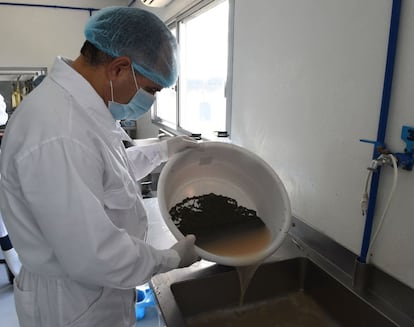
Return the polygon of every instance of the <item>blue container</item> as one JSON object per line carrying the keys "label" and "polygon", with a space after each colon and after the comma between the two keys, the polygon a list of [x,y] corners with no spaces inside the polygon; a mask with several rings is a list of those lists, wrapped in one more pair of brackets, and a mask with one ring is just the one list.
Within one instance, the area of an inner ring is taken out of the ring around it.
{"label": "blue container", "polygon": [[155,305],[155,301],[153,292],[149,287],[143,290],[137,288],[136,316],[136,319],[139,320],[143,319],[145,317],[145,313],[146,307],[154,306]]}

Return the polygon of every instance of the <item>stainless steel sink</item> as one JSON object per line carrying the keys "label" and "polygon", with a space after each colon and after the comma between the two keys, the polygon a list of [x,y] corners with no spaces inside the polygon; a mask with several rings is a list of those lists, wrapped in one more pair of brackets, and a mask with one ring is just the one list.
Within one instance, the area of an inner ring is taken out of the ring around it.
{"label": "stainless steel sink", "polygon": [[305,256],[291,259],[262,264],[255,274],[245,295],[244,303],[240,306],[240,286],[237,271],[233,268],[215,265],[202,269],[192,270],[188,274],[184,274],[178,270],[174,273],[164,274],[156,277],[152,283],[166,323],[168,327],[183,326],[235,326],[239,327],[248,326],[266,327],[271,326],[296,326],[300,327],[315,326],[350,326],[354,327],[363,326],[398,326],[357,294],[334,278]]}

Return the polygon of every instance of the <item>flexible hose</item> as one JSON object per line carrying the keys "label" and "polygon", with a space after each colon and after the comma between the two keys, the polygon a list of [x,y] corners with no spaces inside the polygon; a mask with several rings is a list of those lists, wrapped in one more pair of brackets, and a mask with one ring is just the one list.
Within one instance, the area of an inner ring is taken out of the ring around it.
{"label": "flexible hose", "polygon": [[374,246],[377,239],[377,237],[381,230],[384,221],[392,200],[397,185],[398,177],[398,172],[397,161],[394,155],[390,154],[386,155],[391,159],[393,168],[394,175],[393,182],[390,193],[383,212],[380,219],[376,230],[372,238],[371,237],[371,242],[368,249],[368,252],[367,263],[372,255],[372,250]]}
{"label": "flexible hose", "polygon": [[372,172],[376,169],[378,165],[377,160],[372,160],[371,163],[370,167],[367,169],[369,170],[368,174],[366,178],[364,190],[360,203],[361,207],[362,215],[365,216],[367,212],[368,207],[368,203],[369,199],[368,190],[372,175]]}

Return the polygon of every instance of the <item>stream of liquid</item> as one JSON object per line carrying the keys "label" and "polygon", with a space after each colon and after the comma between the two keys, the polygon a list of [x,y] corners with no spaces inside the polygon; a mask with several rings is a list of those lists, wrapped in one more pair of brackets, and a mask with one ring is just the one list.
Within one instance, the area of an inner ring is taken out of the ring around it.
{"label": "stream of liquid", "polygon": [[[205,250],[216,255],[236,257],[250,255],[262,250],[270,244],[271,240],[271,231],[265,226],[250,230],[243,231],[235,234],[230,234],[217,240],[200,245]],[[239,302],[240,306],[243,305],[246,292],[256,271],[263,261],[263,260],[252,265],[236,267],[240,283],[240,297]]]}
{"label": "stream of liquid", "polygon": [[236,268],[238,274],[240,285],[240,291],[239,306],[242,306],[244,302],[245,295],[249,285],[256,271],[263,261],[260,262],[253,265],[245,266]]}

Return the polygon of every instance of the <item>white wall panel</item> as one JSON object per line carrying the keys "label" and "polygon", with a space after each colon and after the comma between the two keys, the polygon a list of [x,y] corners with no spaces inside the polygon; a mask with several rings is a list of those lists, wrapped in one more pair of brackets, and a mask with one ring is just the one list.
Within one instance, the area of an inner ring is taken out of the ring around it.
{"label": "white wall panel", "polygon": [[[365,219],[360,214],[359,203],[368,166],[372,155],[372,146],[358,141],[361,137],[375,140],[380,109],[392,0],[314,0],[264,0],[259,2],[249,1],[236,1],[233,92],[232,139],[260,155],[270,163],[283,179],[290,195],[294,214],[359,255]],[[372,262],[409,285],[414,286],[414,259],[411,253],[411,241],[414,237],[414,205],[410,198],[414,193],[414,173],[401,172],[400,183],[379,239]],[[394,152],[401,152],[404,148],[399,136],[402,124],[413,124],[413,72],[414,4],[410,1],[404,3],[399,50],[397,61],[394,92],[390,112],[389,145]],[[391,184],[391,169],[383,169],[377,214],[381,213]]]}
{"label": "white wall panel", "polygon": [[0,6],[0,38],[1,42],[0,61],[0,66],[4,67],[17,66],[41,66],[50,67],[56,55],[60,55],[72,58],[77,57],[84,41],[83,28],[89,16],[89,11],[78,11],[57,9],[9,6]]}

